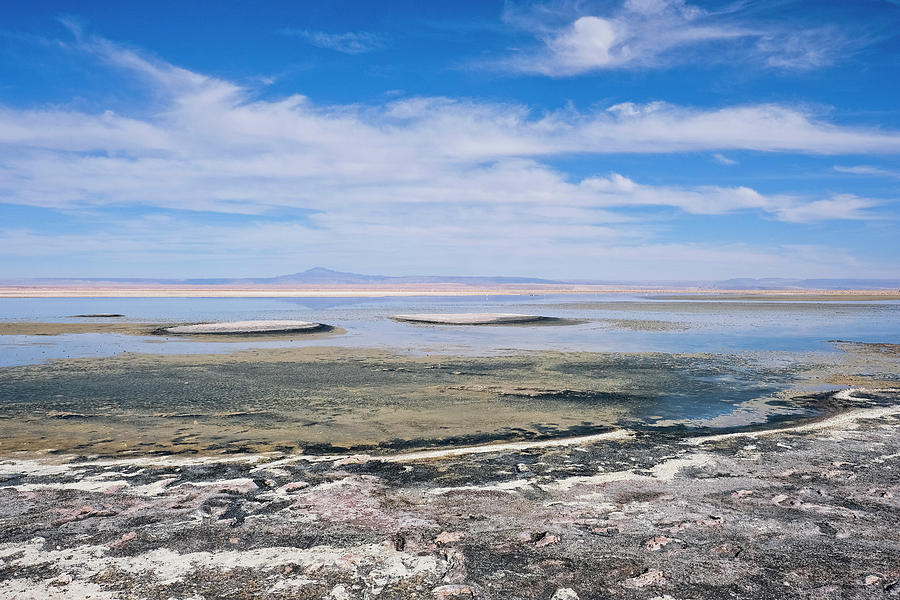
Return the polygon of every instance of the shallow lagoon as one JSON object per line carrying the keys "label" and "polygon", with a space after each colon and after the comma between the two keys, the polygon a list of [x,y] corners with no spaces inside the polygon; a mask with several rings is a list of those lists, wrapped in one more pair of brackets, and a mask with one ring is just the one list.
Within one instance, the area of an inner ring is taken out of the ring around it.
{"label": "shallow lagoon", "polygon": [[[0,322],[47,323],[121,322],[117,319],[72,318],[74,314],[123,313],[127,322],[152,324],[261,319],[294,319],[327,323],[345,330],[345,334],[266,341],[200,341],[178,337],[93,333],[57,335],[0,335],[0,438],[6,451],[41,450],[110,454],[290,451],[385,451],[561,437],[594,433],[616,428],[729,428],[818,415],[819,408],[793,396],[841,387],[848,377],[896,383],[900,373],[894,355],[856,354],[827,341],[837,339],[865,342],[900,343],[900,302],[701,301],[619,296],[565,295],[425,298],[169,299],[0,299]],[[410,313],[512,312],[564,318],[575,324],[496,326],[419,325],[392,321],[391,314]]]}
{"label": "shallow lagoon", "polygon": [[[172,323],[260,319],[295,319],[327,323],[347,330],[343,335],[324,338],[249,342],[201,342],[182,339],[95,333],[53,336],[0,335],[0,366],[31,364],[55,358],[110,356],[124,352],[175,354],[229,352],[242,349],[308,346],[366,347],[420,355],[433,353],[471,355],[490,355],[522,350],[613,352],[702,352],[729,353],[751,351],[832,352],[831,339],[892,343],[900,343],[900,301],[849,302],[678,300],[616,295],[558,295],[550,296],[508,296],[365,298],[184,298],[0,299],[0,321],[84,322],[91,319],[69,318],[69,314],[122,313],[129,322]],[[409,312],[514,312],[584,320],[578,324],[554,326],[430,326],[393,322],[390,315]]]}

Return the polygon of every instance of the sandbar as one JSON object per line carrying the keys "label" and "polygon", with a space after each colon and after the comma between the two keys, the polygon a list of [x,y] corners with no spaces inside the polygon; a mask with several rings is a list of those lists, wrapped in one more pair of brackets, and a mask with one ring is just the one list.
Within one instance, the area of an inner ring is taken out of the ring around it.
{"label": "sandbar", "polygon": [[487,325],[510,324],[533,323],[551,320],[553,318],[536,315],[529,315],[510,313],[448,313],[446,314],[417,314],[395,315],[390,318],[397,321],[428,324],[461,325]]}
{"label": "sandbar", "polygon": [[327,330],[329,326],[319,323],[291,320],[251,320],[245,321],[203,323],[187,325],[181,325],[163,328],[160,333],[183,335],[202,334],[224,335],[235,334],[253,334],[286,333],[317,332]]}

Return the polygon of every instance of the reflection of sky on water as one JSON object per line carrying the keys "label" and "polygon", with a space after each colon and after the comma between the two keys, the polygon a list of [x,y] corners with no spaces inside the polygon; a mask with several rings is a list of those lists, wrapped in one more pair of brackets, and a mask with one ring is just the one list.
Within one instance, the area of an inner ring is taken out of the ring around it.
{"label": "reflection of sky on water", "polygon": [[[643,352],[832,351],[827,339],[900,343],[900,302],[817,302],[665,301],[618,295],[588,296],[547,296],[394,297],[386,298],[182,298],[0,299],[0,321],[81,322],[68,315],[96,313],[123,313],[128,320],[154,322],[192,322],[258,319],[297,319],[322,322],[347,329],[346,335],[307,340],[260,342],[193,342],[187,340],[105,334],[46,336],[0,336],[0,366],[35,363],[54,358],[114,355],[125,351],[163,354],[225,352],[251,347],[326,346],[385,348],[412,353],[487,354],[516,350],[600,351]],[[594,320],[566,326],[496,326],[486,327],[422,326],[394,322],[387,317],[400,312],[512,312]],[[685,324],[686,331],[639,331],[618,327],[605,319],[657,320]]]}

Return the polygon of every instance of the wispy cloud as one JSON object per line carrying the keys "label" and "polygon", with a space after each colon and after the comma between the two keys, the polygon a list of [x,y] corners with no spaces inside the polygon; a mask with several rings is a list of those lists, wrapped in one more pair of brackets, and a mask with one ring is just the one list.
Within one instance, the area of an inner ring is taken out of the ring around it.
{"label": "wispy cloud", "polygon": [[294,36],[304,39],[308,43],[315,46],[347,54],[362,54],[382,49],[386,45],[384,37],[370,32],[355,32],[333,33],[313,30],[291,29],[283,29],[282,34]]}
{"label": "wispy cloud", "polygon": [[[647,68],[688,61],[707,63],[723,60],[734,61],[739,54],[765,65],[782,69],[803,70],[829,65],[844,49],[862,42],[847,35],[836,27],[817,27],[799,30],[744,17],[740,13],[742,5],[738,3],[716,11],[709,11],[681,0],[626,0],[616,8],[594,2],[559,2],[516,4],[508,3],[504,15],[507,23],[536,35],[541,45],[494,64],[515,71],[561,77],[612,69]],[[712,47],[726,51],[710,51]]]}
{"label": "wispy cloud", "polygon": [[834,165],[834,170],[838,172],[861,175],[867,175],[879,177],[900,178],[900,171],[894,171],[878,167],[865,165],[847,166]]}
{"label": "wispy cloud", "polygon": [[[140,118],[108,112],[93,114],[50,108],[35,110],[0,108],[0,142],[4,148],[5,169],[0,170],[0,186],[19,201],[43,205],[116,202],[170,203],[177,208],[188,202],[201,209],[246,210],[252,207],[313,202],[321,198],[359,202],[389,198],[396,202],[442,202],[452,198],[540,203],[554,197],[565,197],[580,205],[590,205],[592,192],[567,181],[563,175],[536,161],[566,153],[689,152],[717,149],[827,153],[900,151],[900,133],[838,126],[822,122],[797,109],[767,104],[714,109],[695,109],[663,104],[621,104],[585,114],[570,109],[534,116],[525,106],[436,98],[403,99],[378,106],[317,106],[301,95],[275,100],[256,100],[241,86],[146,58],[102,40],[92,40],[84,47],[105,61],[149,82],[165,104],[158,113]],[[633,188],[622,182],[619,194]]]}
{"label": "wispy cloud", "polygon": [[791,195],[765,195],[747,187],[693,186],[654,186],[642,185],[617,173],[610,176],[584,179],[580,185],[594,192],[593,202],[600,206],[611,207],[646,206],[663,206],[674,207],[693,214],[725,214],[742,210],[755,210],[769,214],[782,221],[798,223],[831,220],[863,220],[875,218],[868,210],[878,205],[878,201],[851,195],[837,195],[827,198],[813,199]]}
{"label": "wispy cloud", "polygon": [[[410,98],[377,105],[320,106],[301,95],[272,100],[256,98],[242,86],[152,59],[97,37],[80,41],[80,50],[144,83],[162,105],[150,114],[87,113],[59,107],[0,108],[0,202],[61,209],[141,206],[176,211],[211,211],[249,215],[245,226],[139,220],[82,246],[96,252],[153,252],[212,256],[323,255],[334,257],[333,266],[351,268],[358,256],[404,256],[424,272],[465,269],[465,260],[478,267],[489,254],[492,269],[516,271],[515,261],[552,273],[564,262],[579,276],[601,256],[643,265],[666,264],[674,255],[723,266],[739,261],[760,266],[753,273],[787,272],[781,249],[661,244],[657,237],[659,222],[675,211],[701,215],[749,214],[792,222],[870,218],[878,201],[852,196],[811,196],[761,193],[748,187],[648,185],[617,173],[574,179],[543,160],[572,153],[603,154],[614,152],[692,152],[735,149],[774,152],[894,152],[900,150],[900,133],[838,126],[793,107],[760,105],[699,109],[662,104],[620,104],[588,113],[570,109],[536,115],[526,106],[445,98]],[[0,227],[0,247],[5,255],[63,252],[87,241],[77,234],[51,236],[38,231]],[[251,215],[298,208],[313,211],[301,222],[256,222]],[[814,272],[828,272],[825,264],[805,258],[794,263]],[[629,209],[641,206],[640,219]]]}
{"label": "wispy cloud", "polygon": [[717,162],[723,165],[730,166],[737,165],[738,161],[730,158],[720,153],[715,153],[712,158]]}
{"label": "wispy cloud", "polygon": [[848,194],[841,194],[826,198],[809,202],[790,204],[777,208],[776,212],[779,218],[784,221],[800,223],[804,222],[832,220],[872,219],[877,217],[867,210],[877,205],[877,201]]}
{"label": "wispy cloud", "polygon": [[835,26],[825,26],[796,31],[772,31],[760,37],[757,42],[756,49],[763,57],[768,66],[783,70],[800,71],[816,69],[833,64],[837,56],[846,55],[852,50],[864,44],[866,40],[859,37],[852,38]]}

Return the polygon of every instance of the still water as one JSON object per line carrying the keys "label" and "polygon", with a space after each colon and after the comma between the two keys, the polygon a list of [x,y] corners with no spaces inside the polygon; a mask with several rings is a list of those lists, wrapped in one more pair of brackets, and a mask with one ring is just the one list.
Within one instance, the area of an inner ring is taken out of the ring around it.
{"label": "still water", "polygon": [[[121,313],[130,322],[175,323],[261,319],[294,319],[326,323],[346,330],[346,334],[322,338],[255,342],[200,342],[177,338],[92,333],[54,336],[0,335],[0,366],[34,364],[57,358],[110,356],[125,352],[156,354],[221,353],[244,349],[317,345],[386,349],[401,353],[422,354],[496,355],[519,350],[622,352],[700,352],[729,353],[747,351],[833,352],[828,340],[900,343],[900,301],[845,302],[678,300],[619,295],[535,296],[408,297],[396,298],[172,298],[0,299],[0,322],[86,322],[74,314]],[[579,320],[578,324],[529,326],[429,326],[395,322],[390,315],[423,312],[513,312]]]}
{"label": "still water", "polygon": [[[612,427],[736,427],[819,415],[820,407],[783,398],[786,390],[818,391],[843,386],[832,374],[846,374],[895,381],[898,373],[893,356],[845,354],[827,340],[900,343],[900,302],[699,301],[627,296],[478,296],[472,297],[236,299],[0,299],[0,322],[73,322],[121,320],[73,318],[76,314],[122,313],[129,322],[150,324],[267,319],[294,319],[326,323],[347,331],[339,335],[265,341],[210,342],[163,336],[96,333],[57,335],[0,335],[0,403],[0,443],[6,452],[45,451],[94,454],[381,451],[573,436],[605,431]],[[512,312],[563,318],[575,324],[519,326],[460,326],[418,325],[393,321],[391,314],[425,313]],[[310,346],[339,347],[308,360],[292,349]],[[114,360],[48,362],[55,358],[117,356]],[[237,349],[288,348],[277,352],[233,354]],[[534,350],[598,352],[580,355],[530,352]],[[390,350],[390,354],[358,352],[349,348]]]}

